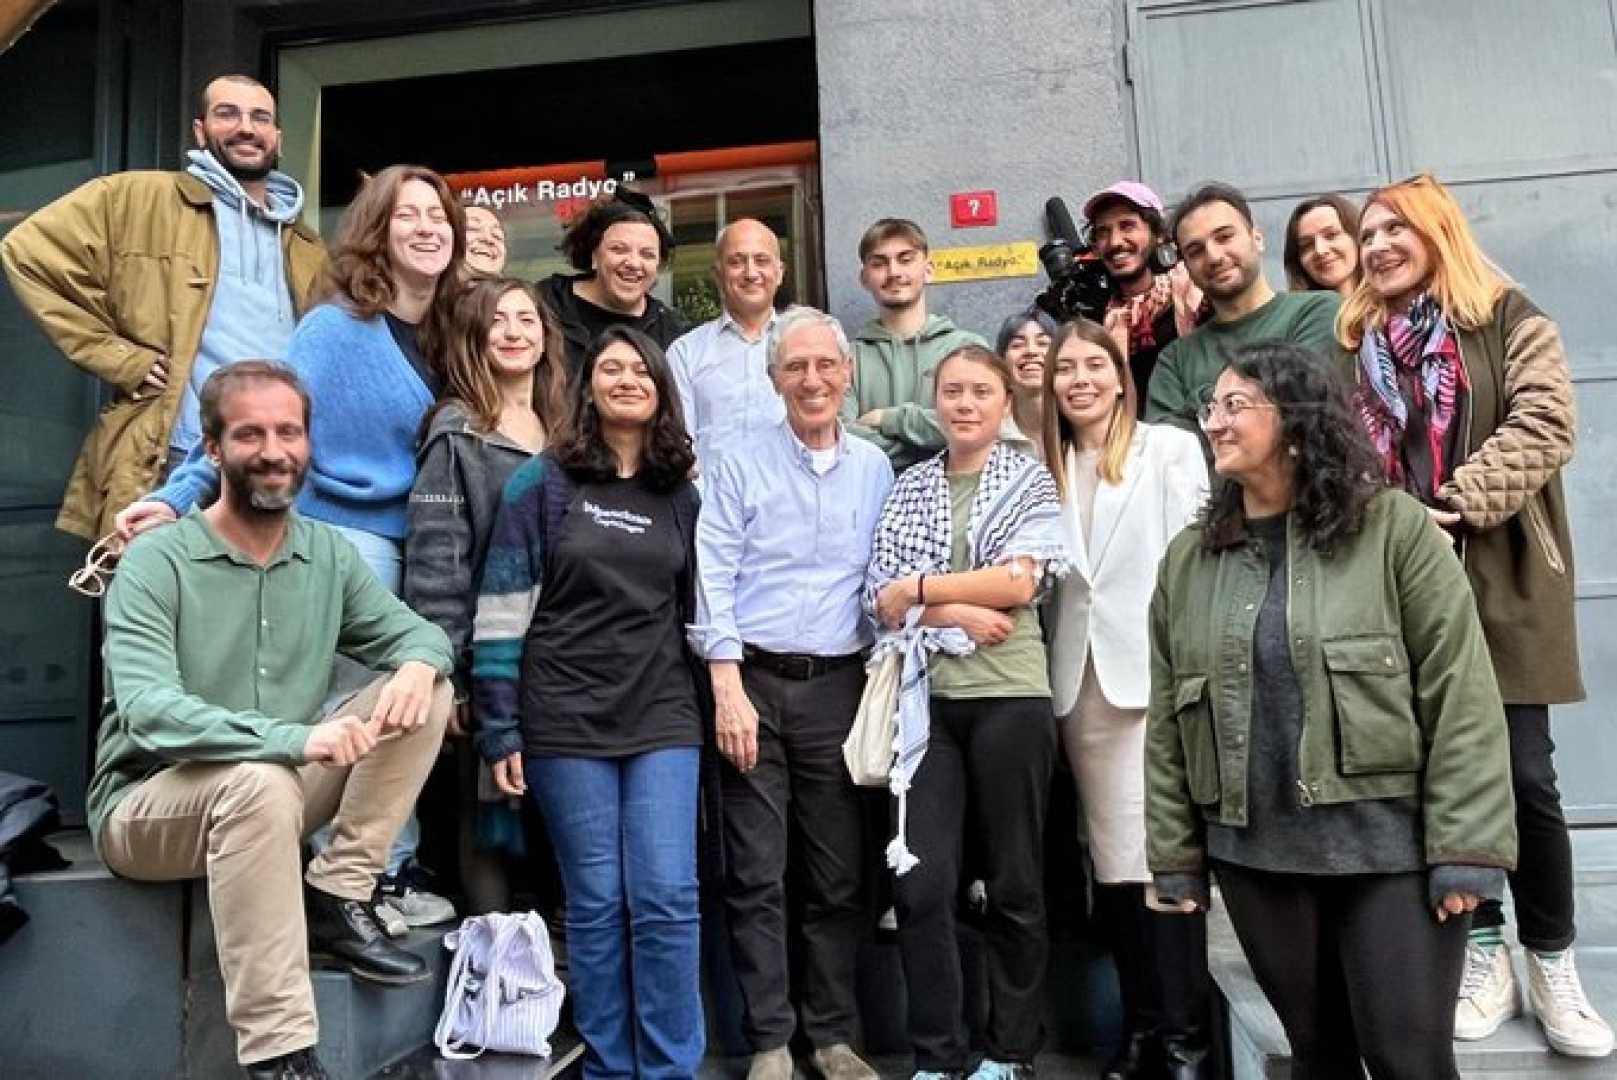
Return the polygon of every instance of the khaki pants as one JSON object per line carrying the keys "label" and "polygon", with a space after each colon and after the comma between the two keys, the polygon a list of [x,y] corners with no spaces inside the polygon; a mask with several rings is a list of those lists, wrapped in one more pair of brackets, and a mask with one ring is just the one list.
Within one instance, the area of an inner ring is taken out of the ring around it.
{"label": "khaki pants", "polygon": [[[369,899],[393,838],[411,810],[438,752],[453,699],[449,682],[439,682],[428,720],[422,727],[382,742],[351,768],[309,764],[298,768],[268,763],[184,763],[163,770],[127,793],[103,826],[100,847],[108,867],[121,876],[148,882],[206,877],[229,1021],[237,1034],[238,1060],[247,1065],[314,1045],[318,1032],[309,967],[302,884],[348,899]],[[303,871],[300,850],[301,839],[329,820],[333,822],[331,843]],[[377,679],[335,712],[369,716],[387,677]]]}

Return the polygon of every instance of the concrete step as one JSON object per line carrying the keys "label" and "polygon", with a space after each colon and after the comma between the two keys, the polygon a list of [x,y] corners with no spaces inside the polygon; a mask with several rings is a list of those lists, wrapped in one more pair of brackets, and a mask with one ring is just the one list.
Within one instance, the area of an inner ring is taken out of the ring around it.
{"label": "concrete step", "polygon": [[[1279,1021],[1253,977],[1222,906],[1216,906],[1209,923],[1209,961],[1213,976],[1228,1006],[1234,1080],[1287,1080],[1291,1075],[1289,1047]],[[1590,1002],[1610,1022],[1617,1022],[1617,830],[1584,830],[1573,833],[1579,937],[1576,949],[1578,967]],[[1549,1050],[1536,1019],[1524,1013],[1486,1040],[1456,1044],[1456,1056],[1462,1076],[1527,1080],[1538,1077],[1617,1077],[1617,1057],[1594,1061],[1566,1058]],[[1519,983],[1525,987],[1524,962],[1518,949],[1514,959]]]}
{"label": "concrete step", "polygon": [[[184,1077],[207,1080],[238,1075],[233,1034],[225,1018],[223,992],[203,881],[152,885],[116,879],[95,857],[83,832],[61,835],[58,846],[75,863],[69,870],[18,878],[18,898],[33,919],[0,953],[0,1047],[6,1047],[0,1074],[11,1080],[111,1077],[162,1080]],[[319,1054],[335,1080],[362,1080],[429,1044],[441,1005],[451,955],[440,944],[447,926],[412,932],[402,944],[427,960],[433,978],[408,987],[382,987],[331,969],[312,972],[320,1029]]]}

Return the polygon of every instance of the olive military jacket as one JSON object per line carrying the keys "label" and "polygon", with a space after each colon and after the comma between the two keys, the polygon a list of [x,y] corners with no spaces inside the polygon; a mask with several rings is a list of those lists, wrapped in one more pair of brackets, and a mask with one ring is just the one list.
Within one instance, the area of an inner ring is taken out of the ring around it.
{"label": "olive military jacket", "polygon": [[[186,172],[124,172],[93,180],[29,216],[0,241],[0,260],[20,301],[69,361],[116,387],[116,396],[102,408],[71,473],[57,522],[60,529],[91,540],[111,530],[113,515],[149,491],[161,468],[210,309],[220,260],[210,189]],[[296,315],[308,310],[327,261],[319,236],[300,224],[282,232],[287,282]],[[158,356],[168,357],[167,387],[158,394],[138,393]]]}
{"label": "olive military jacket", "polygon": [[[1304,723],[1298,752],[1299,806],[1414,795],[1421,805],[1426,863],[1514,868],[1517,846],[1507,733],[1501,699],[1465,572],[1450,545],[1416,499],[1389,489],[1371,499],[1362,528],[1324,558],[1305,543],[1293,517],[1288,523],[1288,623],[1293,664],[1303,693]],[[1251,714],[1253,628],[1271,576],[1265,556],[1244,540],[1216,552],[1203,547],[1203,528],[1195,524],[1173,539],[1162,563],[1150,611],[1152,692],[1148,710],[1146,782],[1149,866],[1155,874],[1206,873],[1204,820],[1239,827],[1248,823],[1247,752],[1256,718]]]}

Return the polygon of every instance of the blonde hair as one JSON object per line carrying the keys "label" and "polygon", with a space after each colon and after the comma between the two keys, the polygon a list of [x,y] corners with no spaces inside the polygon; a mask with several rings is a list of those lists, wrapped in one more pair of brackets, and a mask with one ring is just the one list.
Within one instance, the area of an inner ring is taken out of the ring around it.
{"label": "blonde hair", "polygon": [[[1510,282],[1481,249],[1459,205],[1447,188],[1428,172],[1376,190],[1366,198],[1360,222],[1374,205],[1382,205],[1416,233],[1431,260],[1432,268],[1427,287],[1446,318],[1459,328],[1473,330],[1489,324],[1498,301]],[[1362,274],[1358,285],[1343,305],[1336,321],[1336,336],[1345,349],[1357,351],[1367,328],[1384,328],[1389,315],[1388,302],[1371,288],[1367,276]]]}
{"label": "blonde hair", "polygon": [[1107,436],[1098,465],[1098,473],[1104,481],[1115,486],[1121,483],[1125,463],[1136,431],[1138,409],[1137,392],[1128,363],[1109,333],[1099,324],[1083,317],[1062,324],[1052,337],[1044,365],[1044,420],[1043,440],[1047,465],[1063,498],[1067,496],[1066,453],[1077,441],[1076,430],[1060,409],[1054,388],[1057,356],[1067,341],[1077,338],[1101,348],[1108,356],[1118,377],[1123,393],[1116,401],[1109,419]]}

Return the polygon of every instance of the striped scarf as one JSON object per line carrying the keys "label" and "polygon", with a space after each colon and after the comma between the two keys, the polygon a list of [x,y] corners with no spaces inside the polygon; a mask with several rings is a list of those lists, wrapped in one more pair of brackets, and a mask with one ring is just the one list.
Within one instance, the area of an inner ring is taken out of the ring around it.
{"label": "striped scarf", "polygon": [[[1451,328],[1431,294],[1421,294],[1403,315],[1391,315],[1384,330],[1367,327],[1358,354],[1360,376],[1353,403],[1391,482],[1429,501],[1447,478],[1446,442],[1470,383]],[[1425,454],[1409,456],[1408,463],[1429,475],[1406,475],[1405,443],[1413,409],[1423,419]]]}
{"label": "striped scarf", "polygon": [[[1040,591],[1070,567],[1057,490],[1049,471],[1034,459],[998,442],[985,465],[969,512],[966,535],[969,564],[974,569],[1002,564],[1027,556],[1041,563]],[[908,469],[892,488],[877,529],[865,587],[866,608],[874,612],[876,595],[889,582],[918,573],[949,573],[953,530],[945,451]],[[957,656],[973,652],[974,644],[961,628],[916,626],[913,613],[903,629],[881,632],[870,662],[874,667],[889,650],[902,650],[904,659],[898,699],[898,729],[889,788],[899,798],[897,834],[887,848],[888,865],[901,875],[918,863],[905,842],[907,791],[927,748],[930,727],[928,657],[934,650]]]}

